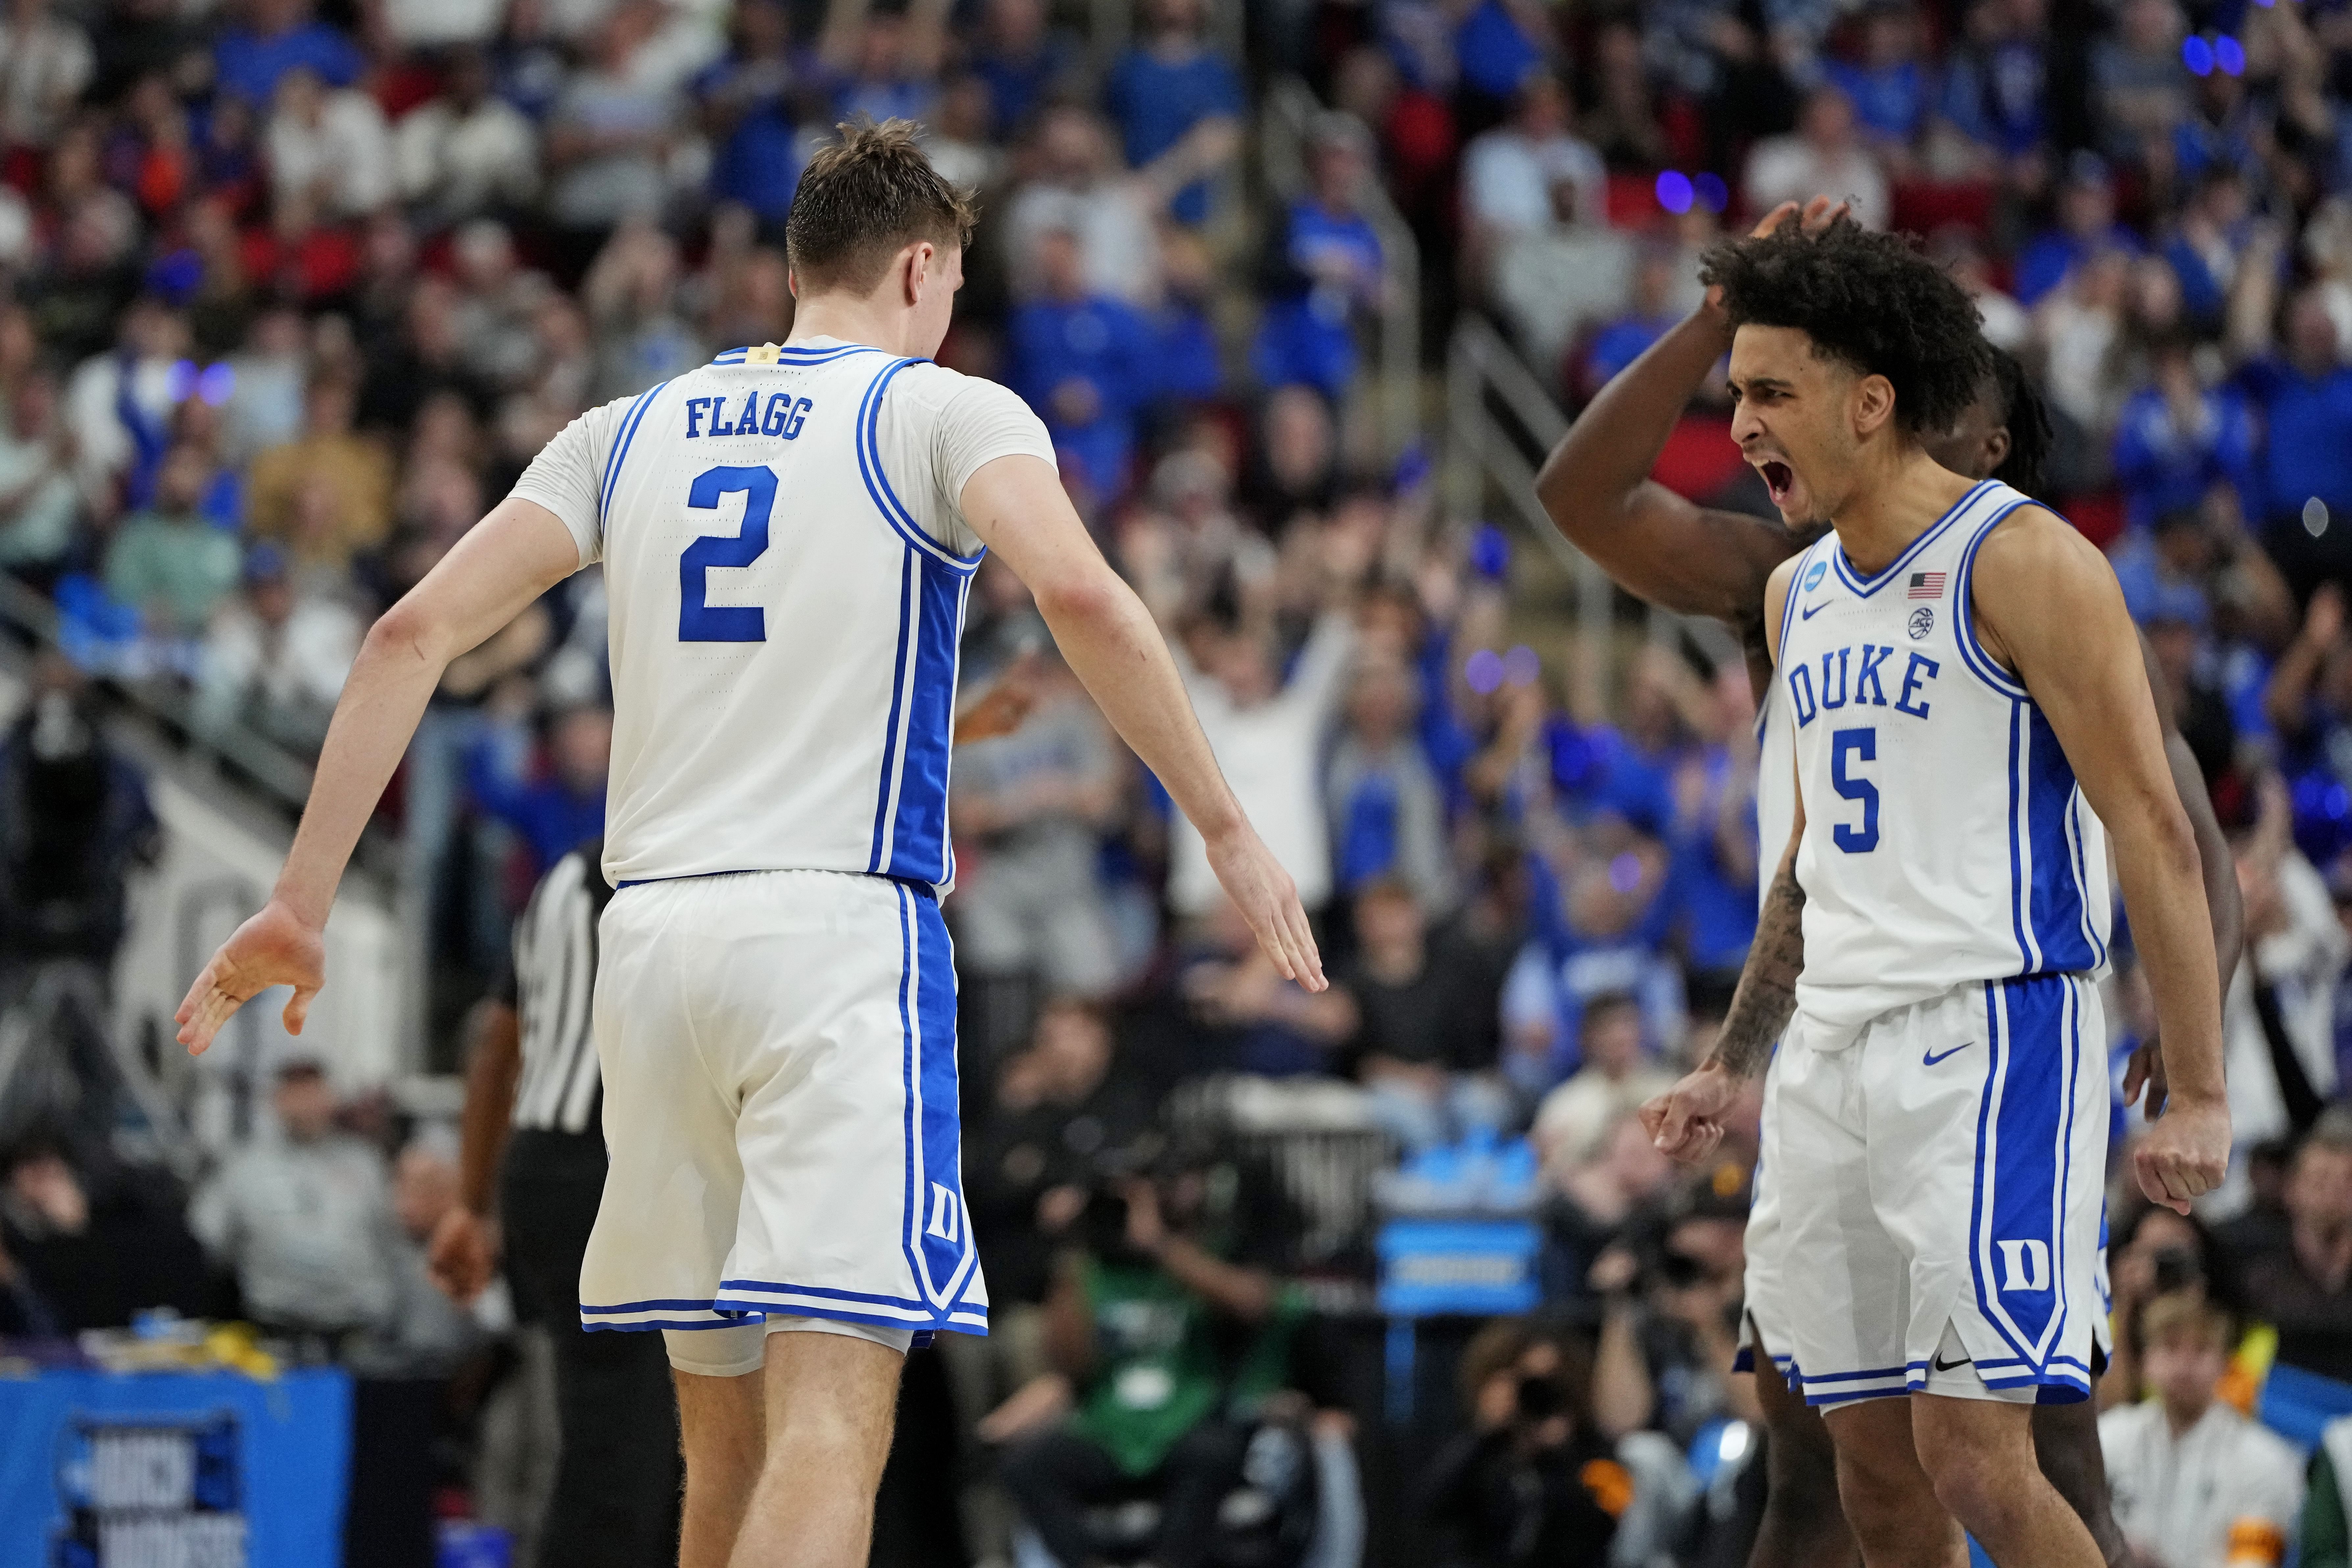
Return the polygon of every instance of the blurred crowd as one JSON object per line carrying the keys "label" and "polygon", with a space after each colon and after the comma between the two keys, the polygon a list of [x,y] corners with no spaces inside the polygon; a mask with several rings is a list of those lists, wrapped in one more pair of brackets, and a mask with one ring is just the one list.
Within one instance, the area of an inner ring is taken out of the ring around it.
{"label": "blurred crowd", "polygon": [[[0,565],[64,651],[0,751],[0,920],[10,961],[107,963],[153,816],[100,737],[99,690],[134,693],[200,742],[313,755],[362,635],[579,412],[791,327],[782,229],[800,165],[845,116],[909,116],[984,212],[944,363],[1006,382],[1044,416],[1096,537],[1162,623],[1224,771],[1318,918],[1335,986],[1309,995],[1272,971],[1218,889],[1201,844],[1057,661],[1023,585],[990,563],[971,593],[963,678],[1030,704],[1018,730],[963,748],[953,773],[968,1189],[999,1331],[944,1349],[964,1561],[1039,1551],[1262,1561],[1632,1563],[1735,1560],[1755,1521],[1757,1407],[1734,1359],[1752,1134],[1694,1178],[1654,1153],[1631,1112],[1706,1048],[1755,930],[1754,703],[1745,666],[1689,637],[1621,631],[1614,675],[1572,658],[1499,530],[1443,514],[1426,449],[1388,450],[1366,409],[1373,323],[1398,307],[1391,211],[1416,240],[1428,343],[1462,310],[1490,314],[1571,410],[1694,304],[1698,249],[1778,201],[1824,193],[1926,238],[2042,385],[2055,430],[2050,498],[2110,552],[2236,849],[2249,943],[2226,1013],[2239,1161],[2206,1225],[2116,1201],[2116,1401],[2250,1410],[2276,1366],[2352,1384],[2352,1131],[2329,1107],[2352,1060],[2352,8],[2292,0],[1391,0],[1056,7],[1037,0],[10,0],[0,18]],[[111,1155],[88,1116],[12,1129],[0,1200],[0,1327],[34,1335],[124,1322],[137,1306],[236,1313],[383,1378],[445,1380],[436,1450],[488,1517],[529,1485],[496,1305],[459,1311],[425,1283],[419,1250],[455,1197],[448,1128],[334,1096],[310,1058],[277,1066],[273,1117],[187,1194]],[[383,811],[429,931],[435,1062],[446,1070],[537,874],[600,826],[611,734],[602,582],[590,571],[449,668]],[[1427,1376],[1378,1330],[1376,1238],[1395,1215],[1452,1212],[1525,1222],[1535,1315],[1431,1321]],[[1662,477],[1711,504],[1764,509],[1705,397]],[[1275,74],[1297,73],[1328,108],[1301,129],[1298,188],[1267,189],[1249,150]],[[1122,1541],[1099,1505],[1150,1481],[1171,1522]],[[2153,1020],[2127,952],[2116,982],[2118,1061]],[[1265,1506],[1227,1520],[1241,1476]],[[1287,1470],[1254,1433],[1293,1435]]]}

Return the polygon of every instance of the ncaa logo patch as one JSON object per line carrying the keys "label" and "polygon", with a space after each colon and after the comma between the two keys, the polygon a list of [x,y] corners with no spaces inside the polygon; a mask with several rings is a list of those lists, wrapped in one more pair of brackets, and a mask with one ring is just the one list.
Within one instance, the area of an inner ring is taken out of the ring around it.
{"label": "ncaa logo patch", "polygon": [[1908,619],[1908,635],[1914,640],[1923,640],[1932,632],[1935,622],[1934,610],[1930,607],[1923,605],[1914,609]]}
{"label": "ncaa logo patch", "polygon": [[1816,560],[1807,571],[1802,580],[1801,591],[1809,592],[1817,586],[1826,573],[1826,563]]}

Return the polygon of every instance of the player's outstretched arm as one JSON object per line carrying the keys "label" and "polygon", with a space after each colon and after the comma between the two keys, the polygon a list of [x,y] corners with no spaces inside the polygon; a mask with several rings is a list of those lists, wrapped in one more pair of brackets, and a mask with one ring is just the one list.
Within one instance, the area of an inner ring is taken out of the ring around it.
{"label": "player's outstretched arm", "polygon": [[509,497],[464,536],[426,577],[382,616],[368,634],[336,707],[299,828],[268,905],[231,935],[199,974],[177,1012],[179,1042],[199,1054],[242,1003],[273,985],[295,988],[283,1016],[288,1030],[298,1034],[324,974],[321,931],[347,861],[448,662],[487,639],[579,565],[579,547],[557,515],[534,502]]}
{"label": "player's outstretched arm", "polygon": [[2090,804],[2112,836],[2123,896],[2157,1008],[2170,1103],[2133,1156],[2140,1185],[2150,1199],[2187,1214],[2190,1201],[2221,1184],[2230,1153],[2230,1121],[2224,1089],[2216,955],[2194,831],[2176,789],[2137,637],[2113,572],[2096,548],[2053,513],[2027,506],[1996,528],[1981,547],[1973,574],[1970,609],[1989,652],[2012,670],[2044,712]]}
{"label": "player's outstretched arm", "polygon": [[[1685,405],[1731,345],[1732,327],[1714,290],[1703,303],[1600,391],[1546,459],[1535,483],[1538,497],[1560,532],[1631,593],[1670,611],[1720,619],[1746,635],[1756,626],[1765,582],[1775,566],[1799,549],[1799,542],[1780,521],[1702,508],[1648,478]],[[1844,209],[1817,197],[1801,218],[1808,229],[1822,226]],[[1794,202],[1776,207],[1753,231],[1766,235],[1798,215]]]}
{"label": "player's outstretched arm", "polygon": [[1319,955],[1292,879],[1259,838],[1221,773],[1158,628],[1139,598],[1104,560],[1049,464],[1035,456],[996,457],[971,475],[960,500],[966,521],[1030,588],[1064,658],[1121,737],[1159,779],[1204,838],[1212,866],[1277,970],[1314,992],[1326,988]]}
{"label": "player's outstretched arm", "polygon": [[[1801,790],[1796,792],[1790,836],[1782,848],[1760,911],[1759,925],[1725,1021],[1706,1060],[1667,1091],[1645,1102],[1639,1112],[1656,1146],[1672,1158],[1695,1164],[1710,1156],[1723,1136],[1722,1117],[1738,1097],[1742,1082],[1761,1073],[1794,1011],[1796,985],[1803,967],[1802,916],[1807,898],[1794,869],[1807,819]],[[1765,594],[1767,647],[1777,664],[1780,616],[1796,567],[1793,560],[1772,571]]]}

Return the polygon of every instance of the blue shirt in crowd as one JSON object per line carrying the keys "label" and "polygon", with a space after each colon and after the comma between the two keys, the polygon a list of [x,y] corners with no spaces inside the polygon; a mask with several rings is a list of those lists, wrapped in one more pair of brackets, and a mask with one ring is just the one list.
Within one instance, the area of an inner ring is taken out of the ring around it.
{"label": "blue shirt in crowd", "polygon": [[215,70],[218,89],[245,97],[258,108],[266,110],[280,76],[296,67],[308,67],[331,87],[348,87],[359,79],[366,63],[356,45],[338,29],[314,20],[268,37],[241,28],[225,33],[215,46]]}
{"label": "blue shirt in crowd", "polygon": [[1930,85],[1927,73],[1917,61],[1905,61],[1884,67],[1874,67],[1833,58],[1825,65],[1827,79],[1851,100],[1858,123],[1878,136],[1908,143],[1915,137],[1927,113]]}
{"label": "blue shirt in crowd", "polygon": [[2249,497],[2250,521],[2296,517],[2311,497],[2319,498],[2338,520],[2352,516],[2352,369],[2338,365],[2317,376],[2307,376],[2283,360],[2273,358],[2252,363],[2239,372],[2239,384],[2263,412],[2266,433],[2258,493]]}
{"label": "blue shirt in crowd", "polygon": [[1377,233],[1360,213],[1332,213],[1310,197],[1292,203],[1287,217],[1281,281],[1275,286],[1264,316],[1255,353],[1255,369],[1265,385],[1306,384],[1336,402],[1344,396],[1355,375],[1358,359],[1352,321],[1359,293],[1346,285],[1321,280],[1337,255],[1355,279],[1379,278],[1383,257]]}
{"label": "blue shirt in crowd", "polygon": [[[1166,58],[1148,47],[1130,48],[1114,66],[1105,88],[1106,108],[1120,132],[1125,159],[1131,168],[1140,168],[1171,149],[1202,121],[1221,116],[1240,118],[1246,109],[1242,83],[1229,64],[1213,50],[1199,47],[1176,59]],[[1177,195],[1170,209],[1178,221],[1197,226],[1208,217],[1207,183],[1196,182]]]}
{"label": "blue shirt in crowd", "polygon": [[1521,30],[1518,22],[1498,0],[1482,0],[1462,21],[1455,41],[1461,80],[1466,87],[1493,98],[1508,99],[1516,94],[1529,74],[1542,66],[1542,49]]}
{"label": "blue shirt in crowd", "polygon": [[2044,101],[2045,65],[2042,49],[2022,39],[2005,41],[1986,49],[1957,51],[1946,68],[1940,112],[1969,138],[2011,158],[2029,153],[2042,142],[2046,126]]}
{"label": "blue shirt in crowd", "polygon": [[[1101,295],[1073,303],[1041,299],[1017,308],[1010,321],[1008,384],[1043,417],[1058,450],[1076,462],[1088,482],[1107,500],[1122,493],[1132,456],[1137,415],[1159,389],[1151,365],[1158,338],[1150,321],[1125,301]],[[1091,386],[1097,405],[1093,416],[1083,424],[1069,424],[1054,395],[1074,380]]]}
{"label": "blue shirt in crowd", "polygon": [[1041,106],[1053,85],[1072,68],[1077,58],[1077,49],[1069,37],[1057,32],[1045,35],[1034,53],[1021,58],[988,49],[973,57],[970,69],[986,84],[991,95],[992,128],[999,140],[1012,141],[1033,112]]}
{"label": "blue shirt in crowd", "polygon": [[2257,430],[2252,413],[2242,398],[2226,390],[2209,391],[2200,401],[2204,417],[2200,428],[2184,433],[2176,429],[2165,393],[2152,384],[2137,391],[2126,403],[2117,419],[2113,458],[2116,477],[2124,492],[2129,523],[2146,528],[2170,510],[2195,507],[2216,482],[2226,481],[2237,488],[2243,501],[2254,503]]}
{"label": "blue shirt in crowd", "polygon": [[745,100],[740,120],[713,153],[709,190],[715,199],[740,203],[763,220],[779,225],[786,218],[801,172],[787,73],[772,62],[729,59],[715,62],[695,80],[694,96],[704,100],[732,89],[741,91]]}
{"label": "blue shirt in crowd", "polygon": [[2097,250],[2116,249],[2137,256],[2143,247],[2129,229],[2112,225],[2105,234],[2089,239],[2055,228],[2033,238],[2020,258],[2014,274],[2014,294],[2020,303],[2030,308],[2066,280],[2074,268]]}

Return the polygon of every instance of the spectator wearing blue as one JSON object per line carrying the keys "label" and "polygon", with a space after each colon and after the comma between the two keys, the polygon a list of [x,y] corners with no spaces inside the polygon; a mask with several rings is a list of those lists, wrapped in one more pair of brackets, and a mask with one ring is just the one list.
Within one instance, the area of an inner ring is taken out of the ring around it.
{"label": "spectator wearing blue", "polygon": [[226,30],[214,46],[214,68],[217,90],[240,97],[257,109],[269,104],[280,76],[295,67],[308,67],[331,87],[350,87],[360,78],[367,64],[358,47],[341,31],[312,17],[310,0],[251,0],[248,25]]}
{"label": "spectator wearing blue", "polygon": [[1438,916],[1452,909],[1456,895],[1449,858],[1443,790],[1413,733],[1419,695],[1413,672],[1391,653],[1367,648],[1354,671],[1343,710],[1342,728],[1327,764],[1325,788],[1332,832],[1335,878],[1341,893],[1351,895],[1379,881],[1394,880],[1406,887],[1421,910]]}
{"label": "spectator wearing blue", "polygon": [[1454,39],[1466,131],[1482,130],[1505,117],[1529,76],[1546,68],[1548,52],[1543,44],[1551,24],[1546,8],[1528,0],[1476,0],[1462,19]]}
{"label": "spectator wearing blue", "polygon": [[2179,279],[2184,310],[2191,319],[2210,331],[2220,327],[2242,263],[2246,262],[2254,230],[2245,177],[2233,166],[2215,163],[2205,170],[2178,224],[2162,247],[2162,256]]}
{"label": "spectator wearing blue", "polygon": [[544,769],[533,773],[512,758],[501,757],[495,738],[486,740],[470,758],[469,781],[478,805],[522,837],[531,852],[534,879],[581,842],[603,835],[613,730],[612,713],[599,705],[581,705],[559,714],[549,722]]}
{"label": "spectator wearing blue", "polygon": [[2316,865],[2332,865],[2352,837],[2347,824],[2346,780],[2335,763],[2352,744],[2352,640],[2345,637],[2346,604],[2340,585],[2329,581],[2314,591],[2304,625],[2273,669],[2263,702],[2280,744],[2279,768],[2290,789],[2296,844]]}
{"label": "spectator wearing blue", "polygon": [[968,60],[968,68],[989,85],[992,111],[992,130],[999,142],[1013,141],[1058,86],[1066,81],[1082,65],[1081,50],[1066,33],[1050,26],[1045,0],[988,0],[978,41]]}
{"label": "spectator wearing blue", "polygon": [[750,209],[770,233],[780,237],[800,173],[794,95],[798,85],[791,59],[790,16],[782,0],[740,0],[733,12],[730,51],[701,72],[692,86],[702,130],[714,147],[709,189],[714,200],[736,202]]}
{"label": "spectator wearing blue", "polygon": [[1358,372],[1356,329],[1359,319],[1377,308],[1384,298],[1383,256],[1379,236],[1359,207],[1359,194],[1370,172],[1370,135],[1352,115],[1334,112],[1318,117],[1309,137],[1309,189],[1287,209],[1265,268],[1264,289],[1267,303],[1254,354],[1254,369],[1265,386],[1307,384],[1336,403],[1343,400]]}
{"label": "spectator wearing blue", "polygon": [[[1737,750],[1717,742],[1691,755],[1676,772],[1677,811],[1667,841],[1672,858],[1667,898],[1693,978],[1706,978],[1717,994],[1728,997],[1757,931],[1759,854],[1754,802],[1755,759],[1752,746]],[[1732,671],[1744,681],[1744,668]]]}
{"label": "spectator wearing blue", "polygon": [[1824,66],[1825,75],[1853,101],[1857,123],[1866,137],[1885,151],[1904,155],[1915,142],[1927,119],[1934,81],[1918,57],[1917,20],[1906,5],[1880,3],[1870,7],[1864,16],[1862,58],[1855,61],[1831,58]]}
{"label": "spectator wearing blue", "polygon": [[937,103],[945,40],[943,5],[936,0],[921,0],[902,12],[868,11],[861,0],[835,6],[820,43],[820,59],[833,79],[832,116],[836,122],[864,117],[880,122],[894,118],[928,122]]}
{"label": "spectator wearing blue", "polygon": [[1171,214],[1179,223],[1198,226],[1210,216],[1209,179],[1223,171],[1241,148],[1245,99],[1243,85],[1233,66],[1206,42],[1204,0],[1149,0],[1145,39],[1117,60],[1106,84],[1104,106],[1121,135],[1126,161],[1169,201]]}
{"label": "spectator wearing blue", "polygon": [[1947,56],[1938,101],[1940,117],[1973,142],[2003,161],[2021,158],[2038,150],[2047,135],[2047,9],[2031,0],[1981,0],[1969,9],[1965,38]]}
{"label": "spectator wearing blue", "polygon": [[1593,338],[1572,380],[1580,395],[1589,399],[1684,318],[1674,299],[1685,262],[1684,252],[1668,245],[1654,242],[1643,247],[1637,266],[1633,300],[1627,312],[1606,323]]}
{"label": "spectator wearing blue", "polygon": [[2030,309],[2064,284],[2078,268],[2100,253],[2117,250],[2129,257],[2140,254],[2143,248],[2137,236],[2116,221],[2116,202],[2111,174],[2105,161],[2086,150],[2072,154],[2057,200],[2058,226],[2039,235],[2027,245],[2016,266],[2014,294],[2021,304]]}
{"label": "spectator wearing blue", "polygon": [[1158,333],[1155,379],[1159,396],[1179,403],[1205,404],[1215,400],[1223,393],[1225,381],[1221,348],[1211,312],[1217,279],[1215,260],[1199,237],[1184,230],[1171,230],[1163,238],[1165,296],[1153,320]]}
{"label": "spectator wearing blue", "polygon": [[1132,461],[1138,416],[1158,389],[1151,362],[1157,339],[1150,321],[1126,302],[1087,289],[1076,235],[1056,226],[1040,234],[1036,252],[1042,294],[1014,310],[1008,331],[1008,384],[1042,416],[1063,459],[1102,503],[1113,502],[1125,492]]}
{"label": "spectator wearing blue", "polygon": [[2189,340],[2172,335],[2153,349],[2150,383],[2132,395],[2118,415],[2113,451],[2114,474],[2125,495],[2128,522],[2144,529],[2169,511],[2195,508],[2216,483],[2230,483],[2245,498],[2255,487],[2254,461],[2258,434],[2252,415],[2242,397],[2229,388],[2208,389],[2200,384]]}
{"label": "spectator wearing blue", "polygon": [[[2313,286],[2294,295],[2284,311],[2284,353],[2247,364],[2238,379],[2263,415],[2265,435],[2257,495],[2249,499],[2249,512],[2270,523],[2270,540],[2291,580],[2298,574],[2294,563],[2315,547],[2334,546],[2336,553],[2325,558],[2342,563],[2344,529],[2328,527],[2329,520],[2352,521],[2352,370],[2343,365],[2336,328],[2321,289]],[[2318,539],[2311,539],[2313,523],[2318,524]]]}

